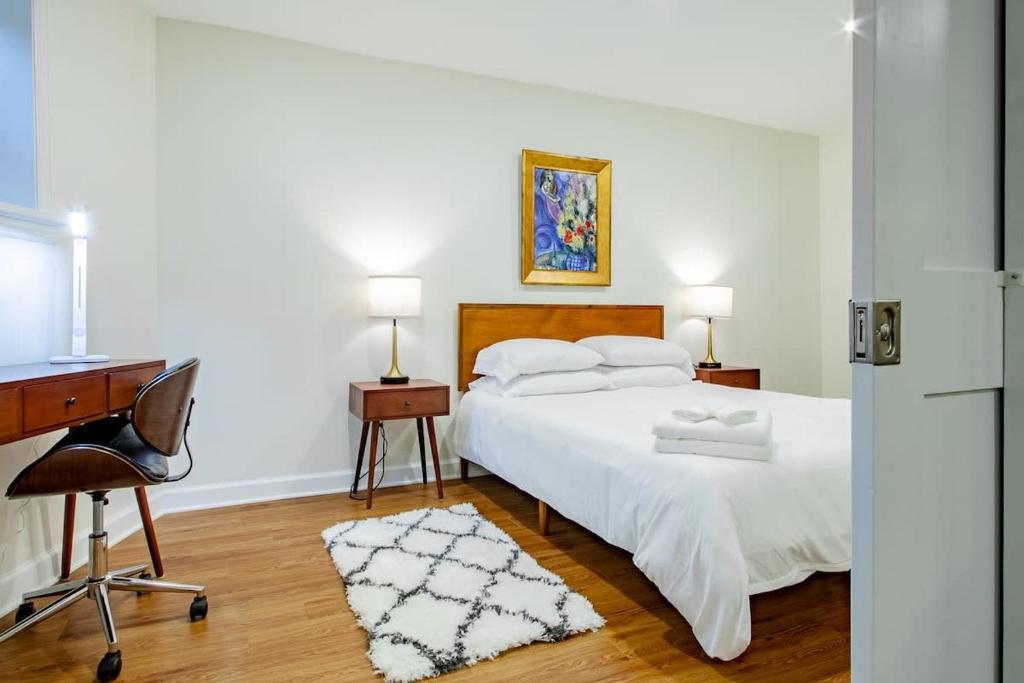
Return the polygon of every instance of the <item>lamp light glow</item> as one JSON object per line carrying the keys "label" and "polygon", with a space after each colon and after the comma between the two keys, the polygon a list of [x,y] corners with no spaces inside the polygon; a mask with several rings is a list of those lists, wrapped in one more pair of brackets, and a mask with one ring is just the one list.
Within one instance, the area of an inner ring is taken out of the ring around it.
{"label": "lamp light glow", "polygon": [[86,238],[88,235],[88,218],[84,211],[71,211],[68,216],[68,225],[74,238]]}
{"label": "lamp light glow", "polygon": [[843,23],[843,29],[846,33],[851,34],[855,33],[857,28],[857,21],[852,18]]}

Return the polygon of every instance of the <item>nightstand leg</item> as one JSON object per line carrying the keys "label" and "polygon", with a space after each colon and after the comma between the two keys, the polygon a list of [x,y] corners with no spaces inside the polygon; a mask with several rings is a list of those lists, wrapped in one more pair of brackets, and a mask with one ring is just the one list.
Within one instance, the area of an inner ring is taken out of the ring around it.
{"label": "nightstand leg", "polygon": [[427,474],[425,456],[425,445],[423,423],[423,418],[416,418],[416,422],[418,437],[419,452],[420,456],[423,484],[427,484]]}
{"label": "nightstand leg", "polygon": [[460,458],[460,477],[462,481],[468,481],[468,473],[469,461],[464,458]]}
{"label": "nightstand leg", "polygon": [[434,422],[433,417],[427,417],[426,420],[428,433],[429,437],[435,477],[439,499],[443,498],[443,489],[437,444],[436,439]]}
{"label": "nightstand leg", "polygon": [[374,482],[378,436],[381,422],[375,420],[371,426],[372,431],[370,443],[370,447],[368,469],[368,479],[366,501],[366,509],[372,508],[372,502]]}
{"label": "nightstand leg", "polygon": [[358,450],[356,466],[353,480],[350,491],[351,495],[355,495],[358,489],[363,459],[370,423],[365,420],[362,424],[361,433]]}

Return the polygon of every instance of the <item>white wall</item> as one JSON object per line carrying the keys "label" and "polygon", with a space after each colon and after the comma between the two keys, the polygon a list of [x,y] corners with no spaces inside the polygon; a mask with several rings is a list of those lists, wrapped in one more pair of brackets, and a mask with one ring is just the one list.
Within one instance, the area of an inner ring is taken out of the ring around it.
{"label": "white wall", "polygon": [[[731,284],[736,290],[736,317],[716,325],[716,351],[727,363],[759,365],[766,388],[814,394],[821,390],[818,139],[677,111],[353,55],[308,45],[202,25],[160,19],[157,26],[160,348],[170,358],[196,354],[203,360],[194,426],[197,466],[185,489],[164,494],[183,504],[211,504],[285,491],[304,492],[347,488],[359,426],[347,413],[347,383],[376,376],[387,368],[388,323],[366,318],[365,278],[368,274],[409,273],[423,276],[423,317],[401,322],[402,368],[413,375],[455,382],[455,312],[458,301],[509,302],[665,303],[668,335],[702,357],[704,325],[680,316],[683,282]],[[522,147],[613,160],[613,285],[608,288],[523,287],[519,283],[519,157]],[[387,470],[396,480],[412,475],[413,431],[406,424],[393,444]]]}
{"label": "white wall", "polygon": [[821,395],[827,397],[850,397],[850,374],[848,338],[848,302],[851,296],[852,198],[852,152],[851,129],[845,129],[819,137],[820,261],[821,283]]}
{"label": "white wall", "polygon": [[[89,212],[92,228],[89,249],[89,349],[119,357],[153,357],[157,351],[155,188],[155,146],[154,19],[129,0],[91,0],[84,2],[37,0],[37,39],[41,41],[39,68],[48,76],[38,83],[43,155],[39,166],[45,170],[40,205],[55,212],[81,206]],[[0,497],[0,614],[15,604],[21,592],[42,585],[56,577],[61,528],[62,498],[12,501]],[[36,455],[42,453],[60,435],[51,435],[0,447],[0,481],[7,482]],[[114,536],[124,534],[138,522],[131,493],[116,492],[107,511]],[[37,356],[0,358],[0,364],[45,359],[50,353],[68,353],[69,342],[59,338],[53,348],[32,347]],[[79,512],[77,560],[85,558],[84,537],[90,518],[83,500]],[[9,245],[4,253],[10,255],[18,248]],[[70,298],[70,276],[66,294]]]}

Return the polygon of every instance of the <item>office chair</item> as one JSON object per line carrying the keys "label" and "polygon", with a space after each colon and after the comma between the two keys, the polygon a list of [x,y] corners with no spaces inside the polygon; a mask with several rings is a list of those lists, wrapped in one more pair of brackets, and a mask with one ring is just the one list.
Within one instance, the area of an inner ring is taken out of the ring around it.
{"label": "office chair", "polygon": [[[146,563],[113,571],[108,569],[108,550],[103,511],[110,490],[177,481],[188,474],[192,466],[187,434],[194,399],[192,395],[199,367],[199,359],[192,358],[164,371],[138,391],[128,418],[117,416],[74,428],[44,455],[21,471],[8,488],[6,496],[14,498],[85,492],[92,498],[93,530],[89,537],[88,576],[24,594],[14,625],[0,634],[0,643],[65,609],[87,597],[95,602],[108,646],[107,652],[98,665],[97,676],[100,681],[112,681],[121,673],[122,661],[109,600],[109,591],[160,592],[191,593],[195,596],[188,612],[192,622],[206,617],[208,606],[204,587],[151,579]],[[170,476],[167,459],[177,454],[183,442],[189,457],[189,466],[182,474]],[[32,600],[46,597],[58,597],[55,601],[37,612]]]}

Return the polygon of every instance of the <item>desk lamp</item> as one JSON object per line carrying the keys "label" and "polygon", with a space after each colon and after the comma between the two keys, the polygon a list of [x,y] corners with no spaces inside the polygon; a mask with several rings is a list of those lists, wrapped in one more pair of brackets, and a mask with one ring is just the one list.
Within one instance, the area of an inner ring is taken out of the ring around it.
{"label": "desk lamp", "polygon": [[73,238],[72,272],[73,284],[72,321],[72,333],[71,356],[52,356],[48,361],[54,364],[109,362],[109,356],[97,354],[86,354],[86,314],[87,292],[87,243],[88,223],[86,213],[79,211],[69,213],[68,222]]}

